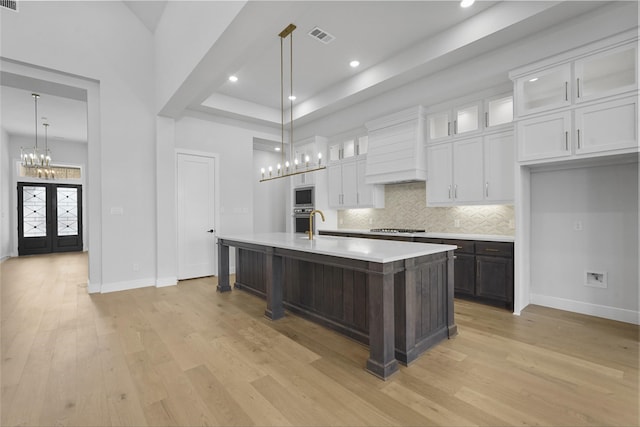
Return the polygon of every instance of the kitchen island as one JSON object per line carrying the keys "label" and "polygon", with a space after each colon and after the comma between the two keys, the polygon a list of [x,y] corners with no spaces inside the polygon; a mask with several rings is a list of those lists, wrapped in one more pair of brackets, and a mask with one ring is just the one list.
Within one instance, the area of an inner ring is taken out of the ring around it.
{"label": "kitchen island", "polygon": [[369,345],[370,353],[366,365],[368,371],[385,380],[398,369],[398,362],[409,364],[425,351],[442,340],[457,334],[453,309],[453,251],[455,246],[423,243],[382,241],[367,239],[318,236],[311,240],[305,235],[289,233],[263,233],[240,235],[223,235],[218,238],[219,291],[231,291],[229,279],[229,248],[236,247],[236,287],[267,298],[265,316],[273,320],[283,317],[285,308]]}

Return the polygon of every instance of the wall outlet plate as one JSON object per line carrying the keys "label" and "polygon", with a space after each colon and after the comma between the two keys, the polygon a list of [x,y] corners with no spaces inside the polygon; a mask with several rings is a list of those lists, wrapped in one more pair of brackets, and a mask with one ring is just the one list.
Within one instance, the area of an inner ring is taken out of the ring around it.
{"label": "wall outlet plate", "polygon": [[607,272],[585,271],[585,286],[601,288],[608,288],[607,277]]}

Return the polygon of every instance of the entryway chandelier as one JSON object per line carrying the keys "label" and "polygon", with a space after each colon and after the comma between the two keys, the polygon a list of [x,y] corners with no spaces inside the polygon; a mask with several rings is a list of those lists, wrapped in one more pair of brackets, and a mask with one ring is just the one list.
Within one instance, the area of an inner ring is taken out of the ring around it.
{"label": "entryway chandelier", "polygon": [[[317,153],[317,164],[308,154],[304,154],[304,158],[294,158],[293,141],[293,129],[294,125],[293,118],[293,103],[296,98],[293,91],[293,32],[296,28],[295,24],[290,24],[277,35],[280,37],[280,87],[281,109],[281,163],[277,163],[275,172],[272,166],[268,166],[268,171],[261,167],[261,177],[260,182],[302,174],[316,171],[326,169],[326,166],[322,166],[322,153]],[[289,37],[290,50],[289,95],[288,93],[290,115],[289,126],[289,160],[286,160],[285,143],[285,112],[284,99],[285,95],[284,78],[284,40]]]}
{"label": "entryway chandelier", "polygon": [[38,146],[38,101],[40,95],[32,92],[32,96],[34,100],[35,118],[35,146],[31,148],[27,149],[21,147],[21,163],[23,167],[32,170],[32,174],[40,178],[52,179],[55,178],[55,172],[51,165],[51,158],[50,151],[48,147],[48,131],[49,123],[42,123],[45,130],[45,146],[44,151],[41,152]]}

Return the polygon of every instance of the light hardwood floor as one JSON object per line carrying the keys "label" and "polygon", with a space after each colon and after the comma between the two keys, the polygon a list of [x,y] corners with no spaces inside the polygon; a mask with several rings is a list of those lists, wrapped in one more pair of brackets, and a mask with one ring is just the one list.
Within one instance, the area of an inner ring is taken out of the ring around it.
{"label": "light hardwood floor", "polygon": [[186,281],[174,287],[141,289],[102,295],[87,295],[87,258],[85,254],[62,254],[9,259],[1,264],[2,425],[130,425],[353,425],[552,425],[569,426],[638,425],[638,373],[639,327],[530,305],[519,317],[502,310],[456,300],[456,313],[459,335],[429,351],[408,368],[404,367],[386,383],[363,371],[368,348],[291,314],[275,323],[263,317],[265,302],[241,291],[217,294],[215,277]]}

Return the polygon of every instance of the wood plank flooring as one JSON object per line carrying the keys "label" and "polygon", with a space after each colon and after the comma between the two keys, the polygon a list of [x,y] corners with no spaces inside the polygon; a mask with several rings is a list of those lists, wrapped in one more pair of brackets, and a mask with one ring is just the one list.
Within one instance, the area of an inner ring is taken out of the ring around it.
{"label": "wood plank flooring", "polygon": [[518,425],[596,426],[615,425],[636,426],[640,423],[638,401],[639,327],[530,305],[519,317],[499,309],[457,300],[455,305],[459,336],[436,347],[384,383],[364,371],[368,348],[290,313],[276,323],[263,317],[266,302],[244,292],[217,293],[215,277],[185,281],[174,287],[141,289],[108,294],[87,295],[87,255],[75,253],[9,259],[1,264],[1,425],[135,426],[260,425],[294,426],[345,425],[479,426]]}

